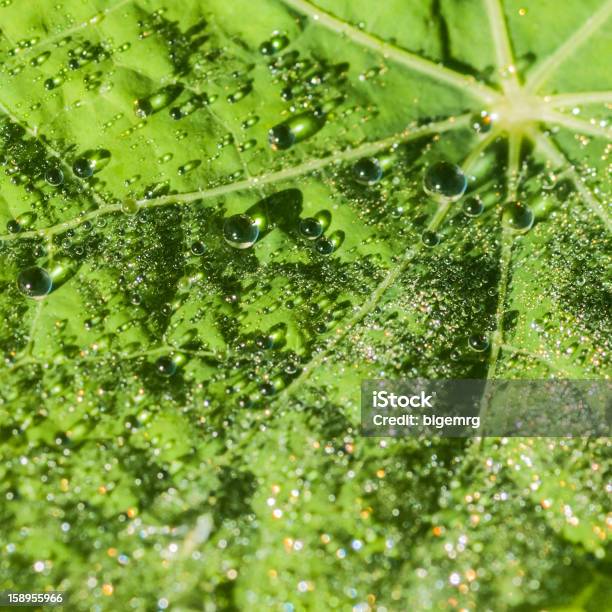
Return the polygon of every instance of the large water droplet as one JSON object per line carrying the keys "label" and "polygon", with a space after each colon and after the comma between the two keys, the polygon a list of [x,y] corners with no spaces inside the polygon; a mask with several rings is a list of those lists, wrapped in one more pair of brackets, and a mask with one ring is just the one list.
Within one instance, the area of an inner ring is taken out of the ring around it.
{"label": "large water droplet", "polygon": [[324,228],[321,222],[317,219],[313,217],[309,217],[300,220],[299,229],[300,234],[307,239],[312,240],[319,238],[323,234]]}
{"label": "large water droplet", "polygon": [[425,192],[429,195],[441,199],[449,201],[456,201],[462,197],[467,187],[467,180],[461,169],[457,165],[444,161],[435,163],[429,167],[425,175],[423,185]]}
{"label": "large water droplet", "polygon": [[228,244],[235,248],[244,249],[251,247],[256,242],[259,235],[259,226],[250,216],[243,214],[238,214],[232,216],[225,220],[223,231],[224,237]]}
{"label": "large water droplet", "polygon": [[171,357],[167,356],[162,356],[156,360],[155,365],[155,369],[158,375],[162,377],[170,377],[176,373],[177,369],[177,365]]}
{"label": "large water droplet", "polygon": [[18,287],[21,293],[26,296],[34,299],[43,297],[49,294],[52,288],[52,281],[51,277],[47,271],[40,267],[36,266],[23,270],[19,275],[17,281]]}
{"label": "large water droplet", "polygon": [[519,202],[508,202],[504,208],[504,222],[506,226],[518,232],[526,232],[533,226],[534,220],[534,216],[532,210]]}
{"label": "large water droplet", "polygon": [[363,158],[358,160],[353,167],[353,175],[356,181],[357,182],[363,185],[372,185],[378,182],[381,178],[383,174],[382,168],[376,158]]}
{"label": "large water droplet", "polygon": [[49,167],[45,173],[45,179],[47,183],[53,186],[58,186],[62,184],[64,180],[64,175],[62,170],[58,167]]}

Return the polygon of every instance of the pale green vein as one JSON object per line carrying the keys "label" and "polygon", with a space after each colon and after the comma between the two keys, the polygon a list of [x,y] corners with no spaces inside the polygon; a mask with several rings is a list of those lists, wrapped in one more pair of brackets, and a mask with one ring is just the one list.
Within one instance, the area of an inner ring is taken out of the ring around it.
{"label": "pale green vein", "polygon": [[552,107],[577,106],[595,104],[599,104],[612,105],[612,91],[593,91],[591,92],[580,92],[554,95],[545,97],[544,101]]}
{"label": "pale green vein", "polygon": [[481,100],[488,104],[499,98],[498,92],[472,78],[425,59],[417,55],[378,38],[357,28],[304,0],[281,0],[288,6],[326,28],[356,43],[379,53],[387,59],[441,82],[446,83],[464,92],[467,96]]}
{"label": "pale green vein", "polygon": [[580,133],[585,134],[599,138],[609,139],[612,135],[612,131],[609,127],[601,125],[601,123],[594,119],[587,121],[574,116],[566,115],[558,112],[552,111],[543,111],[540,116],[541,120],[546,123],[558,125],[570,130]]}
{"label": "pale green vein", "polygon": [[609,215],[606,210],[586,185],[573,165],[550,138],[539,132],[533,132],[532,137],[541,153],[545,156],[555,165],[565,172],[575,185],[585,204],[591,211],[601,219],[608,231],[612,231],[612,222]]}
{"label": "pale green vein", "polygon": [[[374,142],[368,143],[318,159],[310,160],[302,164],[274,172],[204,190],[138,200],[137,204],[143,209],[178,204],[183,204],[220,197],[240,191],[257,190],[263,186],[297,178],[322,169],[333,164],[338,164],[362,157],[370,156],[396,145],[430,134],[440,133],[457,128],[467,127],[471,115],[466,114],[412,128],[407,128],[401,132]],[[21,238],[30,238],[50,234],[57,234],[81,225],[83,222],[92,220],[103,215],[122,211],[122,203],[105,206],[72,219],[46,228],[0,236],[1,239],[9,241]]]}
{"label": "pale green vein", "polygon": [[[72,174],[72,169],[63,157],[61,153],[52,146],[41,134],[36,126],[34,128],[30,127],[28,123],[20,119],[10,111],[6,105],[0,101],[0,113],[9,119],[13,123],[20,126],[29,136],[42,144],[52,156],[56,158],[60,162],[64,169],[68,174]],[[95,191],[89,190],[85,193],[92,198],[98,206],[104,206],[106,203]]]}
{"label": "pale green vein", "polygon": [[606,0],[599,9],[588,18],[586,22],[555,51],[535,67],[528,77],[526,83],[526,89],[531,92],[535,92],[550,79],[558,68],[572,55],[576,52],[579,47],[587,41],[592,34],[605,25],[612,12],[612,0]]}
{"label": "pale green vein", "polygon": [[14,58],[17,60],[43,48],[47,46],[86,29],[90,27],[96,27],[103,19],[134,0],[121,0],[114,5],[94,15],[89,19],[65,30],[56,33],[40,41],[33,46],[20,49]]}
{"label": "pale green vein", "polygon": [[[327,345],[314,355],[304,367],[299,375],[279,394],[276,401],[281,402],[290,397],[311,374],[317,368],[329,358],[330,354],[337,345],[378,306],[380,301],[386,293],[398,280],[423,247],[423,243],[419,243],[407,251],[400,260],[397,266],[391,269],[375,289],[359,310],[345,323],[343,327],[336,330],[336,335],[331,338]],[[463,171],[468,173],[472,165],[486,148],[497,138],[497,133],[493,132],[481,139],[475,148],[462,164]],[[437,231],[453,205],[449,202],[444,202],[439,205],[437,210],[427,227],[427,231]]]}
{"label": "pale green vein", "polygon": [[512,49],[508,33],[507,24],[501,4],[501,0],[484,0],[485,6],[489,21],[496,55],[497,66],[500,74],[502,87],[505,93],[518,90],[519,86]]}

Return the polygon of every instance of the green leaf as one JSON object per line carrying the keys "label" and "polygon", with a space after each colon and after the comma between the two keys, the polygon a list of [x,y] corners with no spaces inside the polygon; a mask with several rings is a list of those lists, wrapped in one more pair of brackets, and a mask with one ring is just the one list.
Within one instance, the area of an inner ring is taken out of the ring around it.
{"label": "green leaf", "polygon": [[[369,378],[605,378],[610,372],[610,234],[609,125],[612,94],[609,69],[611,1],[519,2],[508,0],[421,1],[318,0],[189,0],[166,4],[154,0],[5,2],[0,5],[0,235],[0,344],[4,359],[0,377],[2,588],[20,590],[66,589],[72,609],[348,609],[604,609],[598,586],[609,567],[609,440],[373,440],[359,437],[359,382]],[[432,175],[455,163],[468,180],[463,198],[435,197]]]}

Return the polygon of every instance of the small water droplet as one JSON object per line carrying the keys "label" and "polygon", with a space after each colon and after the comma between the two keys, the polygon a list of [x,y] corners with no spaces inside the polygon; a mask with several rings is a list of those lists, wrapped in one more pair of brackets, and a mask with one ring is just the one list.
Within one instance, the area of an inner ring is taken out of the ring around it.
{"label": "small water droplet", "polygon": [[504,222],[506,226],[518,232],[527,232],[533,226],[534,220],[534,215],[531,209],[518,202],[508,202],[504,208]]}
{"label": "small water droplet", "polygon": [[429,167],[424,177],[423,186],[426,193],[431,196],[448,201],[456,201],[462,197],[467,187],[467,180],[461,169],[457,165],[443,161],[435,163]]}
{"label": "small water droplet", "polygon": [[53,186],[58,186],[62,184],[64,180],[64,175],[62,170],[58,167],[49,167],[45,173],[45,179],[47,183]]}
{"label": "small water droplet", "polygon": [[194,255],[198,256],[202,256],[206,252],[206,248],[204,244],[200,241],[196,241],[192,243],[191,247],[191,251]]}
{"label": "small water droplet", "polygon": [[479,198],[475,197],[470,197],[465,200],[463,204],[462,209],[465,215],[469,217],[477,217],[483,213],[484,209],[484,204]]}
{"label": "small water droplet", "polygon": [[438,234],[434,231],[427,230],[422,233],[421,239],[423,244],[428,247],[434,247],[439,244],[440,238]]}
{"label": "small water droplet", "polygon": [[243,214],[237,214],[226,219],[223,228],[223,232],[226,242],[235,248],[242,249],[246,249],[254,245],[259,236],[259,226],[250,216]]}
{"label": "small water droplet", "polygon": [[472,116],[472,125],[474,130],[478,133],[486,133],[490,132],[493,126],[494,122],[494,116],[490,114],[486,111],[482,111],[479,113],[477,113]]}
{"label": "small water droplet", "polygon": [[273,150],[285,150],[289,148],[294,144],[296,139],[288,124],[280,124],[270,129],[268,136],[268,140],[270,145]]}
{"label": "small water droplet", "polygon": [[382,178],[383,172],[381,167],[377,159],[372,157],[370,158],[362,158],[355,163],[353,167],[353,175],[357,183],[364,185],[372,185],[378,182]]}
{"label": "small water droplet", "polygon": [[76,176],[80,178],[88,178],[100,171],[109,163],[111,155],[109,151],[104,149],[97,150],[90,150],[86,151],[73,162],[73,171]]}
{"label": "small water droplet", "polygon": [[176,373],[177,369],[177,365],[171,357],[167,356],[162,356],[157,359],[155,363],[155,370],[159,376],[167,378],[172,376]]}
{"label": "small water droplet", "polygon": [[468,345],[473,351],[478,352],[482,352],[486,351],[489,347],[489,340],[487,336],[483,334],[474,334],[469,337],[468,341]]}
{"label": "small water droplet", "polygon": [[51,277],[47,271],[40,267],[36,266],[23,270],[19,275],[17,281],[18,288],[23,295],[34,299],[41,298],[49,294],[52,288],[52,281]]}
{"label": "small water droplet", "polygon": [[300,234],[307,239],[312,240],[319,238],[323,234],[324,228],[321,222],[317,219],[313,217],[309,217],[300,220],[299,229]]}

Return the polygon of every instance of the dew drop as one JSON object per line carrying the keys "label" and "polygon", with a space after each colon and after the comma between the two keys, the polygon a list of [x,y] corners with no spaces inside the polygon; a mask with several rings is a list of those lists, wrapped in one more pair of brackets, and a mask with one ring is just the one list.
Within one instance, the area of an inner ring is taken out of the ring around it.
{"label": "dew drop", "polygon": [[469,337],[468,341],[468,345],[473,351],[478,352],[482,352],[486,351],[489,347],[489,341],[487,336],[483,334],[474,334]]}
{"label": "dew drop", "polygon": [[156,360],[155,365],[155,369],[158,375],[162,377],[166,378],[170,377],[176,373],[177,369],[177,365],[171,357],[167,356],[162,356]]}
{"label": "dew drop", "polygon": [[111,155],[109,151],[104,149],[100,149],[96,150],[90,150],[86,151],[73,162],[73,171],[76,176],[80,178],[88,178],[100,171],[109,163]]}
{"label": "dew drop", "polygon": [[355,163],[352,170],[355,181],[363,185],[372,185],[376,183],[381,179],[383,172],[378,160],[375,158],[362,158]]}
{"label": "dew drop", "polygon": [[196,256],[202,256],[206,252],[206,248],[204,244],[200,241],[196,241],[191,244],[191,252]]}
{"label": "dew drop", "polygon": [[462,209],[465,215],[469,217],[477,217],[483,213],[484,209],[484,204],[479,198],[475,197],[470,197],[465,200],[463,204]]}
{"label": "dew drop", "polygon": [[284,49],[289,45],[289,41],[288,37],[282,34],[275,34],[269,40],[262,43],[259,48],[261,55],[272,55]]}
{"label": "dew drop", "polygon": [[427,230],[422,233],[421,239],[423,244],[428,247],[434,247],[439,244],[440,238],[438,234],[434,231]]}
{"label": "dew drop", "polygon": [[48,272],[43,268],[35,266],[24,270],[19,275],[17,281],[18,287],[21,293],[27,297],[36,299],[41,298],[49,294],[52,288],[52,279]]}
{"label": "dew drop", "polygon": [[235,248],[242,249],[246,249],[254,245],[259,236],[259,227],[252,217],[245,214],[237,214],[226,219],[223,228],[223,232],[226,242]]}
{"label": "dew drop", "polygon": [[121,209],[124,214],[133,215],[138,211],[138,205],[137,201],[133,198],[126,198],[121,205]]}
{"label": "dew drop", "polygon": [[288,124],[279,124],[269,130],[268,137],[269,144],[273,150],[285,150],[289,148],[294,144],[296,139]]}
{"label": "dew drop", "polygon": [[302,236],[310,240],[314,240],[318,238],[323,234],[324,228],[322,223],[317,219],[313,217],[309,217],[300,220],[299,227],[299,231]]}
{"label": "dew drop", "polygon": [[334,252],[334,245],[332,241],[325,237],[321,237],[316,241],[315,246],[315,251],[322,255],[328,255]]}
{"label": "dew drop", "polygon": [[270,129],[268,135],[268,140],[270,145],[273,150],[282,150],[287,149],[297,142],[304,140],[318,132],[324,126],[327,114],[321,110],[319,111],[303,113],[292,117],[284,122],[277,125]]}
{"label": "dew drop", "polygon": [[493,126],[494,121],[494,117],[486,111],[480,111],[482,112],[472,115],[472,125],[474,130],[478,133],[486,133],[490,132]]}
{"label": "dew drop", "polygon": [[533,226],[534,220],[534,215],[531,209],[518,202],[510,202],[505,205],[504,212],[504,222],[506,226],[518,232],[527,232]]}
{"label": "dew drop", "polygon": [[463,172],[457,165],[443,161],[436,163],[429,167],[425,175],[423,183],[424,190],[428,195],[448,201],[456,201],[462,197],[467,187],[467,180]]}
{"label": "dew drop", "polygon": [[62,184],[64,180],[64,175],[62,170],[58,167],[50,167],[45,173],[45,179],[47,183],[53,186],[58,186]]}

